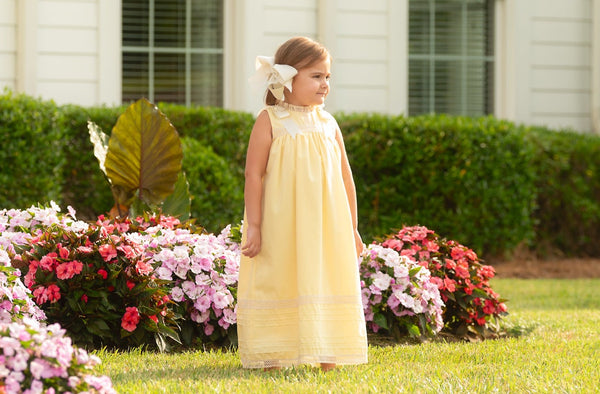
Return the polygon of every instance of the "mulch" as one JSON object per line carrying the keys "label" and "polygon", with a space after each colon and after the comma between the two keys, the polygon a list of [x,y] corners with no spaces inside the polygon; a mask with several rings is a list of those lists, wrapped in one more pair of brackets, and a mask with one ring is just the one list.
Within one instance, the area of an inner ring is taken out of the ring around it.
{"label": "mulch", "polygon": [[505,261],[490,263],[496,269],[496,278],[521,278],[525,279],[542,278],[562,278],[567,279],[590,278],[600,278],[600,259],[594,258],[557,258],[545,260],[541,260],[533,258],[523,258],[509,261]]}

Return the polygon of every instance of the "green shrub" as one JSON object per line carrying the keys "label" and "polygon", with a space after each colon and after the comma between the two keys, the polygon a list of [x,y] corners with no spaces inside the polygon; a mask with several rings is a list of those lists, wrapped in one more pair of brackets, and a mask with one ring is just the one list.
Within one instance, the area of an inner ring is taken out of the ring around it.
{"label": "green shrub", "polygon": [[207,146],[199,141],[188,137],[183,137],[182,142],[184,154],[183,167],[190,186],[190,192],[193,196],[192,201],[191,217],[196,219],[198,224],[204,227],[210,232],[217,233],[228,224],[240,222],[243,212],[243,184],[231,171],[227,161],[215,153],[211,146]]}
{"label": "green shrub", "polygon": [[64,131],[59,128],[57,124],[60,114],[59,109],[52,101],[43,101],[23,95],[14,95],[6,90],[0,97],[0,138],[2,142],[0,153],[1,168],[0,173],[0,207],[21,208],[26,208],[40,201],[46,201],[53,200],[60,204],[62,199],[61,180],[62,171],[66,164],[66,159],[62,154],[63,140],[65,136]]}
{"label": "green shrub", "polygon": [[370,114],[337,116],[339,123],[346,136],[346,146],[354,172],[359,198],[359,224],[366,239],[384,234],[403,225],[424,225],[447,237],[471,246],[478,253],[498,253],[512,249],[521,242],[532,240],[534,233],[532,213],[535,206],[536,191],[534,187],[535,169],[531,164],[534,152],[531,146],[523,142],[523,130],[508,122],[488,117],[475,119],[440,115],[431,115],[408,118]]}
{"label": "green shrub", "polygon": [[225,159],[233,174],[239,179],[243,179],[247,146],[248,141],[255,118],[249,113],[209,107],[185,107],[178,105],[160,103],[159,108],[167,115],[182,137],[189,137],[201,141],[203,145],[212,147],[215,153]]}
{"label": "green shrub", "polygon": [[60,108],[61,115],[59,125],[63,130],[65,137],[63,150],[66,163],[62,177],[62,193],[64,204],[73,206],[81,219],[92,220],[102,213],[108,212],[114,204],[110,186],[93,152],[93,146],[90,140],[87,124],[88,119],[97,124],[105,133],[109,135],[118,117],[124,109],[120,107],[114,108],[88,108],[72,105],[68,105]]}
{"label": "green shrub", "polygon": [[543,254],[563,253],[568,255],[583,256],[587,255],[600,256],[600,182],[600,136],[584,135],[566,131],[562,132],[539,128],[532,128],[527,138],[536,148],[535,160],[532,165],[540,175],[536,184],[538,192],[537,208],[533,215],[536,222],[536,238],[534,244],[537,250]]}

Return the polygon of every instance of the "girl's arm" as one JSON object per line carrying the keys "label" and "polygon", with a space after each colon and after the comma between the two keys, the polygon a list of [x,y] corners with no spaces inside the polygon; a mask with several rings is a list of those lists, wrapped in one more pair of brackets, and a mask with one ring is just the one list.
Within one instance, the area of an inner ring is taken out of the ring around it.
{"label": "girl's arm", "polygon": [[269,116],[266,111],[262,111],[258,116],[252,130],[249,142],[246,160],[245,175],[245,185],[244,194],[246,213],[246,223],[243,224],[247,226],[246,241],[242,248],[242,253],[246,256],[251,258],[257,255],[261,249],[262,200],[263,196],[262,180],[265,173],[272,139],[272,131]]}
{"label": "girl's arm", "polygon": [[341,163],[342,175],[351,213],[353,229],[354,229],[355,244],[357,257],[362,253],[364,246],[360,235],[358,231],[357,202],[355,184],[353,178],[342,135],[339,127],[336,133],[336,140],[340,148],[341,154]]}

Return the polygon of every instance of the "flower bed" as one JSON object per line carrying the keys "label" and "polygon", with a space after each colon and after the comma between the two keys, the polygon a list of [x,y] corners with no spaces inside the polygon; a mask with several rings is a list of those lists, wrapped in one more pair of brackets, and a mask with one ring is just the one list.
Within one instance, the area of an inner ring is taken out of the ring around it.
{"label": "flower bed", "polygon": [[[62,323],[75,341],[99,346],[108,344],[121,347],[155,343],[163,350],[171,343],[180,341],[187,345],[215,343],[221,345],[236,342],[236,297],[240,250],[240,229],[227,226],[219,235],[207,234],[174,218],[154,215],[116,222],[101,217],[94,224],[77,221],[73,210],[61,215],[57,206],[47,208],[34,208],[24,211],[0,211],[0,245],[14,251],[12,261],[26,270],[25,282],[50,320]],[[495,336],[500,330],[498,318],[506,313],[506,306],[488,284],[494,269],[482,264],[473,251],[453,241],[447,241],[424,227],[406,227],[380,244],[370,245],[359,262],[365,315],[370,331],[386,330],[397,338],[404,335],[423,337],[436,335],[442,330],[464,338],[485,338]]]}
{"label": "flower bed", "polygon": [[405,227],[396,233],[388,236],[382,245],[396,250],[403,256],[411,257],[422,266],[428,268],[432,274],[432,281],[437,284],[445,305],[444,314],[445,330],[457,336],[478,339],[496,337],[501,330],[498,320],[508,312],[504,301],[490,286],[490,279],[494,277],[495,272],[492,266],[482,264],[474,251],[454,241],[441,238],[433,231],[421,226]]}

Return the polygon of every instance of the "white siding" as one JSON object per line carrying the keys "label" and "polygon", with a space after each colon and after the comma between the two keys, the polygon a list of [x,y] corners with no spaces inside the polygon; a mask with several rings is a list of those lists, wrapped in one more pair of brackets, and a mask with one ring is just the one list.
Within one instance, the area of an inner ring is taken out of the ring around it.
{"label": "white siding", "polygon": [[369,2],[359,1],[335,0],[336,4],[334,25],[336,29],[334,36],[335,43],[333,51],[334,62],[332,66],[332,100],[334,104],[332,110],[342,110],[348,112],[387,112],[389,106],[388,83],[389,70],[390,36],[388,9],[388,2],[382,1],[373,1]]}
{"label": "white siding", "polygon": [[98,7],[97,0],[38,0],[37,64],[37,93],[46,98],[52,98],[59,103],[77,103],[84,106],[97,104],[98,88],[98,43],[99,39],[98,24]]}
{"label": "white siding", "polygon": [[14,90],[16,86],[16,0],[2,0],[0,3],[0,94],[5,87]]}
{"label": "white siding", "polygon": [[529,100],[530,112],[529,119],[516,119],[529,123],[540,124],[557,128],[570,128],[583,132],[589,132],[592,127],[591,111],[592,79],[592,4],[591,0],[535,0],[529,20],[531,33],[529,62],[530,88]]}

